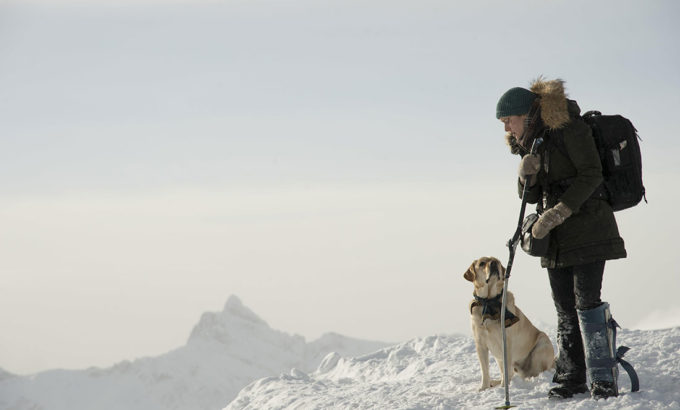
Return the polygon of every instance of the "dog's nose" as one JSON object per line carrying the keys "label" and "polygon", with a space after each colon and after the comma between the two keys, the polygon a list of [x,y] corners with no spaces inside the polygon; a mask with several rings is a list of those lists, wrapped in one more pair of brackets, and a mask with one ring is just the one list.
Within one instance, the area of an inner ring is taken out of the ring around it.
{"label": "dog's nose", "polygon": [[490,264],[490,270],[493,272],[497,272],[498,274],[499,270],[498,267],[498,263],[496,261],[492,261]]}

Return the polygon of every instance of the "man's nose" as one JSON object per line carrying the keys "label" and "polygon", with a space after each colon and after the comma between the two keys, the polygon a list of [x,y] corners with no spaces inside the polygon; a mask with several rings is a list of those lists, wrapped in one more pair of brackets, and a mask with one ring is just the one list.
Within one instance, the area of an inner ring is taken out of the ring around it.
{"label": "man's nose", "polygon": [[509,126],[509,123],[507,122],[504,123],[505,132],[510,132],[511,130]]}

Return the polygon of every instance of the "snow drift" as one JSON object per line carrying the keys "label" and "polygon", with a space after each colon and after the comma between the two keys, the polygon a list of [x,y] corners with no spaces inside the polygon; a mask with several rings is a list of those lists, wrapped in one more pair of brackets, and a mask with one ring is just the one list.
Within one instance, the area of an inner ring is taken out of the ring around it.
{"label": "snow drift", "polygon": [[[245,388],[225,410],[266,409],[466,409],[491,408],[504,404],[504,388],[498,387],[479,392],[480,373],[473,338],[460,336],[432,336],[388,347],[371,354],[355,358],[346,358],[334,353],[328,355],[315,372],[309,374],[294,368],[290,373],[258,380]],[[552,371],[548,371],[531,380],[513,378],[510,391],[512,404],[524,409],[680,409],[680,392],[677,387],[680,377],[680,326],[666,330],[623,330],[618,333],[619,342],[632,348],[625,357],[635,366],[640,377],[641,392],[630,393],[630,381],[622,368],[619,381],[621,396],[595,402],[586,393],[564,401],[547,400],[547,392],[551,386]],[[500,379],[500,369],[492,365],[492,377]]]}

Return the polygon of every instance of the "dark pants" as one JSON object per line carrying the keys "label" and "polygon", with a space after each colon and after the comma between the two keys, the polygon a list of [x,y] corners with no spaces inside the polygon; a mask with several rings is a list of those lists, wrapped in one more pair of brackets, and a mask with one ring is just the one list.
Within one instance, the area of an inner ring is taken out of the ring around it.
{"label": "dark pants", "polygon": [[558,321],[557,334],[558,357],[556,361],[556,371],[552,382],[568,384],[577,384],[586,383],[586,370],[584,349],[576,309],[585,310],[594,308],[601,305],[600,294],[605,261],[599,261],[593,263],[557,269],[548,269],[553,300],[556,308]]}

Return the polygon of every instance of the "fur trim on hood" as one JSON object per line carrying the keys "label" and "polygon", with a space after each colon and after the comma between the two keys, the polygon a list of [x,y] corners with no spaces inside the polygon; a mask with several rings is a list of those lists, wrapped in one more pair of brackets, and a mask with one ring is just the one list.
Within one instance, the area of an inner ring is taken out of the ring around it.
{"label": "fur trim on hood", "polygon": [[564,81],[560,79],[550,80],[544,80],[543,77],[538,77],[531,85],[531,91],[539,95],[541,112],[541,118],[546,126],[551,129],[560,129],[570,121],[570,117],[567,105],[567,98],[564,87]]}
{"label": "fur trim on hood", "polygon": [[[553,130],[562,128],[571,121],[571,115],[569,111],[569,104],[564,86],[564,81],[560,79],[550,80],[546,80],[541,76],[531,83],[530,90],[539,96],[538,101],[540,109],[540,116],[543,123],[546,127]],[[522,155],[527,152],[512,134],[508,132],[505,136],[505,142],[509,147],[512,154],[518,155]]]}

